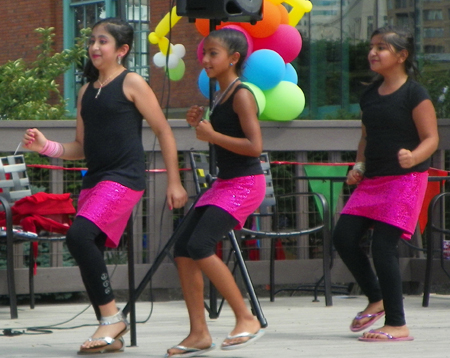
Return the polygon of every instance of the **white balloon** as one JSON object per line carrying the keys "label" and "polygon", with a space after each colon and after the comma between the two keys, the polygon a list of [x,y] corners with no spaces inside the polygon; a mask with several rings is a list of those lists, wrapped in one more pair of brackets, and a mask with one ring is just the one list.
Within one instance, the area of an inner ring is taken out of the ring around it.
{"label": "white balloon", "polygon": [[179,58],[183,58],[185,56],[186,52],[185,46],[181,44],[175,44],[177,45],[173,45],[172,49],[173,53],[179,57]]}
{"label": "white balloon", "polygon": [[153,60],[154,64],[158,67],[164,67],[166,62],[166,57],[162,52],[158,52],[153,56]]}
{"label": "white balloon", "polygon": [[176,68],[177,67],[180,60],[180,57],[172,53],[172,54],[169,55],[168,59],[168,63],[167,67],[170,69]]}

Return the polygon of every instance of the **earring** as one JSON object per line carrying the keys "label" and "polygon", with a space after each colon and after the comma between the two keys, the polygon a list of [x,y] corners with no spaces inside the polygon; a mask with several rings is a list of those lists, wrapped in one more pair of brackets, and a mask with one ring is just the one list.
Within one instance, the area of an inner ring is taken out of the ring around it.
{"label": "earring", "polygon": [[120,56],[118,56],[117,58],[117,62],[120,66],[122,62],[122,57]]}
{"label": "earring", "polygon": [[233,66],[233,63],[230,63],[230,66]]}

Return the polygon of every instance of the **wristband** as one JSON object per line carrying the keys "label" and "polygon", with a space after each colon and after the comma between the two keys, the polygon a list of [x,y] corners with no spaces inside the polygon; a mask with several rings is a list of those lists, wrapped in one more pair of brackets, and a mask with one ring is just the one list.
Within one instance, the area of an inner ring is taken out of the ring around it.
{"label": "wristband", "polygon": [[362,176],[365,172],[365,162],[358,162],[356,163],[355,163],[352,169],[357,171],[361,173]]}
{"label": "wristband", "polygon": [[43,148],[39,152],[39,154],[45,155],[49,157],[57,158],[61,157],[64,153],[64,148],[62,144],[58,142],[47,140],[47,141]]}

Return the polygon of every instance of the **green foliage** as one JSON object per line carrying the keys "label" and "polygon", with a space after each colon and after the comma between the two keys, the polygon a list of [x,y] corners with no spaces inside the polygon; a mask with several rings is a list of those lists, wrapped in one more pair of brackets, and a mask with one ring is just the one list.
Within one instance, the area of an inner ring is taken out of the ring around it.
{"label": "green foliage", "polygon": [[450,118],[450,71],[447,64],[435,63],[426,63],[424,66],[418,79],[427,89],[431,97],[431,99],[435,107],[437,118]]}
{"label": "green foliage", "polygon": [[[14,61],[10,61],[0,66],[0,119],[14,120],[19,119],[60,119],[66,115],[66,102],[59,91],[56,79],[65,72],[74,64],[80,64],[86,56],[85,44],[87,39],[88,30],[82,30],[81,35],[76,41],[74,46],[59,53],[54,53],[53,48],[54,28],[39,28],[35,30],[41,37],[41,44],[36,47],[39,53],[34,62],[27,64],[24,59],[18,59]],[[50,104],[49,99],[56,103]]]}

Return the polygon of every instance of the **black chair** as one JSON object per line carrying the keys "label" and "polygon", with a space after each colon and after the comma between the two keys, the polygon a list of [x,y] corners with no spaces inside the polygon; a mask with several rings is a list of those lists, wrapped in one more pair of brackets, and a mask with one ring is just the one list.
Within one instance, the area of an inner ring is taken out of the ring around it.
{"label": "black chair", "polygon": [[[435,252],[439,252],[440,256],[440,264],[441,268],[446,275],[446,276],[450,278],[450,273],[445,266],[446,259],[444,255],[444,242],[445,238],[450,236],[450,230],[445,228],[445,215],[444,217],[445,200],[450,196],[450,192],[443,192],[433,197],[428,208],[428,221],[426,229],[427,245],[426,269],[424,283],[424,289],[422,305],[424,307],[428,307],[431,288],[434,254]],[[435,242],[436,234],[438,234],[439,242],[439,247]]]}
{"label": "black chair", "polygon": [[[16,201],[26,197],[32,195],[25,161],[23,155],[11,155],[13,156],[0,157],[0,201],[3,211],[7,226],[0,228],[0,243],[6,244],[6,265],[11,319],[18,318],[17,307],[17,300],[15,284],[14,266],[14,245],[30,241],[29,266],[30,309],[33,309],[35,305],[34,288],[34,267],[35,263],[32,249],[31,242],[53,242],[65,240],[65,236],[58,234],[54,235],[47,232],[41,236],[35,233],[23,231],[22,228],[13,224],[13,214],[12,207]],[[2,211],[0,206],[0,213]]]}
{"label": "black chair", "polygon": [[[331,235],[329,227],[330,218],[329,215],[328,203],[323,195],[316,193],[296,193],[279,196],[275,196],[269,158],[267,153],[261,154],[261,163],[266,180],[266,196],[258,211],[252,215],[260,218],[267,217],[271,218],[272,226],[272,230],[267,231],[244,228],[237,233],[241,240],[267,239],[271,240],[270,247],[270,264],[269,272],[270,300],[274,301],[275,294],[281,290],[275,292],[275,270],[276,244],[277,240],[297,237],[311,234],[323,231],[324,253],[323,265],[324,275],[320,281],[315,284],[313,290],[317,296],[318,286],[323,283],[326,301],[326,305],[332,305],[330,267],[331,269]],[[309,228],[282,231],[279,227],[279,219],[280,217],[277,206],[277,199],[289,197],[307,197],[309,196],[315,196],[319,198],[323,211],[323,221],[316,226]],[[209,158],[208,154],[197,152],[190,152],[190,157],[197,193],[201,193],[208,188],[208,183],[211,179],[209,176]],[[303,290],[300,287],[294,290]],[[305,287],[305,290],[311,290]],[[233,231],[232,235],[236,235]]]}

